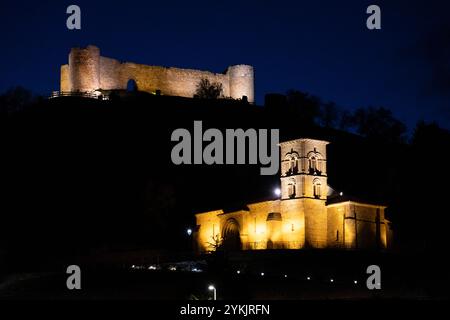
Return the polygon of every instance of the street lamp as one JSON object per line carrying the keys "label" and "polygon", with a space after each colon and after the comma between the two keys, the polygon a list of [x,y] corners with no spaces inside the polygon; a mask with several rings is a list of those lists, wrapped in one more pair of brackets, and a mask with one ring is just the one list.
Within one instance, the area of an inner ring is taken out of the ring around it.
{"label": "street lamp", "polygon": [[212,285],[209,285],[208,289],[211,291],[213,291],[213,300],[217,300],[217,292],[216,288]]}
{"label": "street lamp", "polygon": [[276,196],[280,196],[281,192],[280,188],[276,188],[275,190],[274,188],[274,193]]}
{"label": "street lamp", "polygon": [[186,231],[187,235],[190,236],[191,236],[192,232],[192,229],[190,228],[189,227]]}

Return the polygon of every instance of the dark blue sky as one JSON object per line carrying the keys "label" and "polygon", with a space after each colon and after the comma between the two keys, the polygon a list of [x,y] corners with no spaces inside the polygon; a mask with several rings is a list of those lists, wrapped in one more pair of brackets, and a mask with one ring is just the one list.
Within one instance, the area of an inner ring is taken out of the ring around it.
{"label": "dark blue sky", "polygon": [[[96,44],[101,50],[101,54],[122,60],[154,65],[174,66],[222,72],[228,65],[243,63],[255,66],[257,104],[262,104],[266,93],[298,89],[318,96],[327,101],[333,100],[340,106],[351,109],[361,106],[383,106],[389,108],[411,128],[418,119],[437,120],[443,126],[450,128],[450,25],[448,1],[358,1],[354,0],[336,1],[263,1],[133,1],[42,1],[30,2],[2,0],[0,4],[0,26],[2,42],[0,57],[0,93],[15,85],[21,85],[43,95],[59,88],[59,66],[67,62],[70,47]],[[82,31],[71,31],[66,28],[66,7],[71,4],[80,5],[82,12]],[[371,31],[366,28],[366,7],[371,4],[378,4],[382,11],[382,30]]]}

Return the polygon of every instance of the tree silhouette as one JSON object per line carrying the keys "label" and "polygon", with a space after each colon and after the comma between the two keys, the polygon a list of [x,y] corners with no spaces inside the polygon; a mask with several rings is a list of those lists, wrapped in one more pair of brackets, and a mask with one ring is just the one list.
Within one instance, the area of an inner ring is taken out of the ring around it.
{"label": "tree silhouette", "polygon": [[218,234],[214,236],[211,236],[212,242],[208,242],[206,243],[210,249],[211,248],[213,251],[217,251],[219,250],[223,247],[224,239],[225,238],[220,238]]}
{"label": "tree silhouette", "polygon": [[0,112],[5,112],[10,113],[24,110],[25,108],[33,103],[35,99],[32,92],[20,86],[12,88],[0,96]]}
{"label": "tree silhouette", "polygon": [[197,84],[196,91],[195,95],[203,99],[217,99],[221,97],[223,91],[223,87],[221,83],[213,82],[212,83],[207,79],[201,79],[199,83]]}
{"label": "tree silhouette", "polygon": [[297,116],[299,121],[305,124],[315,124],[316,120],[320,115],[320,110],[321,102],[320,98],[301,91],[295,90],[289,90],[287,93],[287,105],[291,112]]}
{"label": "tree silhouette", "polygon": [[321,125],[327,128],[334,128],[336,125],[338,121],[339,117],[339,113],[336,104],[333,102],[327,102],[329,103],[325,103],[321,106],[320,113],[320,119]]}
{"label": "tree silhouette", "polygon": [[382,107],[376,108],[370,107],[368,108],[358,108],[352,115],[347,114],[343,115],[347,118],[341,118],[341,128],[343,124],[345,124],[350,127],[354,127],[357,133],[370,139],[396,143],[401,143],[405,142],[405,138],[406,126],[399,120],[395,118],[390,110]]}

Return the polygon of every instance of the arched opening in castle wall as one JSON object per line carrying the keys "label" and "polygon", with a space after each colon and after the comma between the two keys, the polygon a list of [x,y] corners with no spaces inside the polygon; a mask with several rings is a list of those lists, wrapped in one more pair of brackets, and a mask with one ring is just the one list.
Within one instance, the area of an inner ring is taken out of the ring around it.
{"label": "arched opening in castle wall", "polygon": [[138,91],[138,87],[136,81],[133,79],[129,79],[127,83],[127,87],[126,88],[127,92],[134,92]]}

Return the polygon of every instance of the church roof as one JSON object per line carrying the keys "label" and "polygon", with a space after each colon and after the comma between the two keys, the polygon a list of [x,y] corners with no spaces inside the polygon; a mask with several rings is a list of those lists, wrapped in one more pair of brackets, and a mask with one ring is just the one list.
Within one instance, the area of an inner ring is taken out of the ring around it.
{"label": "church roof", "polygon": [[327,200],[326,205],[337,204],[337,203],[350,202],[348,201],[355,202],[364,204],[368,204],[378,206],[386,206],[386,204],[372,199],[365,198],[349,195],[342,193],[343,194],[339,193],[337,194],[333,194],[330,196],[328,196]]}

